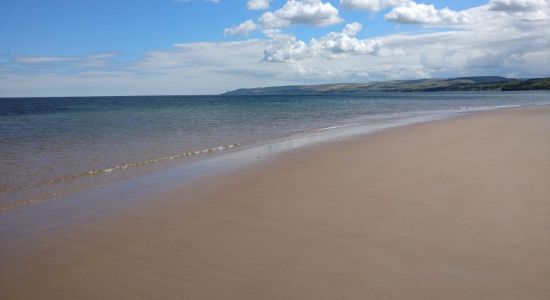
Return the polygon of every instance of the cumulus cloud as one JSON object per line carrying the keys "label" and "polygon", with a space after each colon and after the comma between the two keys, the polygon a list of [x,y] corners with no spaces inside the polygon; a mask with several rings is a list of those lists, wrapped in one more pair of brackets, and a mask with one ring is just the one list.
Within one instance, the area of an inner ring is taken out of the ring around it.
{"label": "cumulus cloud", "polygon": [[304,24],[318,26],[326,26],[340,23],[342,21],[339,15],[339,11],[329,3],[325,3],[320,0],[288,0],[283,7],[273,12],[266,12],[258,19],[262,27],[267,29],[272,28],[281,28],[296,24]]}
{"label": "cumulus cloud", "polygon": [[248,0],[247,4],[247,8],[251,10],[262,10],[267,9],[269,8],[270,0]]}
{"label": "cumulus cloud", "polygon": [[[445,25],[443,26],[467,24],[472,23],[472,18],[468,12],[463,11],[459,12],[444,8],[439,10],[432,4],[417,3],[411,0],[339,0],[342,6],[349,9],[364,10],[376,12],[386,8],[391,7],[391,11],[385,15],[385,19],[389,21],[404,24],[420,24],[432,26]],[[514,1],[512,0],[496,0],[499,1]],[[538,0],[522,0],[525,1],[540,1]]]}
{"label": "cumulus cloud", "polygon": [[300,60],[308,56],[309,50],[308,44],[302,41],[291,35],[285,34],[276,34],[272,39],[270,45],[265,49],[263,61],[270,62],[293,62],[297,60]]}
{"label": "cumulus cloud", "polygon": [[501,12],[502,13],[526,20],[534,21],[548,19],[550,15],[550,1],[542,0],[491,0],[489,6],[491,11]]}
{"label": "cumulus cloud", "polygon": [[401,6],[395,7],[388,13],[385,15],[385,19],[389,21],[404,24],[410,24],[439,25],[456,25],[472,23],[474,19],[466,11],[458,12],[445,8],[438,10],[431,3],[430,5],[409,1],[408,3]]}
{"label": "cumulus cloud", "polygon": [[519,12],[537,10],[547,5],[547,1],[543,0],[490,0],[490,6],[491,10],[498,11]]}
{"label": "cumulus cloud", "polygon": [[388,7],[393,7],[403,5],[409,2],[409,0],[340,0],[340,3],[344,8],[360,10],[364,10],[376,12]]}
{"label": "cumulus cloud", "polygon": [[297,39],[293,36],[285,34],[280,34],[273,36],[271,43],[264,52],[264,61],[269,62],[295,62],[304,59],[316,57],[333,58],[341,57],[349,55],[375,55],[379,49],[380,45],[379,41],[366,39],[362,40],[355,37],[362,28],[361,23],[352,23],[346,25],[342,32],[332,32],[327,34],[319,39],[312,39],[307,43]]}
{"label": "cumulus cloud", "polygon": [[240,24],[227,28],[224,31],[224,36],[248,36],[251,32],[256,30],[257,26],[255,22],[251,20],[246,20]]}
{"label": "cumulus cloud", "polygon": [[314,55],[329,57],[336,57],[344,55],[373,55],[377,53],[380,47],[380,43],[376,40],[368,39],[359,39],[355,37],[362,29],[362,25],[359,23],[352,23],[346,25],[342,32],[337,33],[333,32],[329,33],[318,40],[313,38],[310,43],[310,46]]}
{"label": "cumulus cloud", "polygon": [[[405,49],[406,55],[419,58],[418,63],[430,72],[432,76],[445,77],[461,75],[507,75],[525,77],[547,76],[550,69],[550,61],[534,59],[550,55],[550,39],[545,31],[539,28],[549,28],[550,20],[546,19],[541,21],[525,21],[501,15],[497,12],[491,11],[487,5],[471,11],[472,15],[476,20],[476,25],[462,28],[464,30],[410,35],[395,35],[382,38],[385,47]],[[539,67],[532,67],[538,63]]]}

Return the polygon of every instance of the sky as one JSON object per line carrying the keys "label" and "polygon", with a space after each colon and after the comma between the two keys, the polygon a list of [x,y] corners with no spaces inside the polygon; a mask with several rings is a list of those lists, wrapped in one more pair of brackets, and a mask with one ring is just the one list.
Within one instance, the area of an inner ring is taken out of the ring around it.
{"label": "sky", "polygon": [[0,0],[0,97],[215,94],[234,89],[277,85],[383,81],[387,80],[489,75],[526,78],[550,76],[550,0],[303,0],[6,0]]}

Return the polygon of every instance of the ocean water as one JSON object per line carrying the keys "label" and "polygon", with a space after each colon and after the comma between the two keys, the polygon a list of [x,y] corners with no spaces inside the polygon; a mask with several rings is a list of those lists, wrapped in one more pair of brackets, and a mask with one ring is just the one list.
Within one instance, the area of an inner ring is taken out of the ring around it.
{"label": "ocean water", "polygon": [[550,103],[550,92],[445,92],[441,93],[374,93],[362,95],[290,96],[174,96],[45,98],[0,98],[0,210],[4,210],[44,198],[74,191],[119,178],[136,176],[162,168],[241,149],[275,140],[338,128],[365,126],[384,120],[397,120],[405,118],[502,106]]}

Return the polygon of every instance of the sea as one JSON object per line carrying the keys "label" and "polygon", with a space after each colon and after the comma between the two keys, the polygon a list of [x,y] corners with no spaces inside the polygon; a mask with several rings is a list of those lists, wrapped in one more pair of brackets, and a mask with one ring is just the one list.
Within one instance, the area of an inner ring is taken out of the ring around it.
{"label": "sea", "polygon": [[[0,98],[0,212],[118,181],[138,177],[195,162],[290,140],[313,141],[317,142],[379,129],[484,110],[518,106],[550,104],[550,92],[457,92],[395,93],[391,92],[355,95],[243,96],[145,96],[34,98]],[[257,152],[242,152],[257,156]]]}

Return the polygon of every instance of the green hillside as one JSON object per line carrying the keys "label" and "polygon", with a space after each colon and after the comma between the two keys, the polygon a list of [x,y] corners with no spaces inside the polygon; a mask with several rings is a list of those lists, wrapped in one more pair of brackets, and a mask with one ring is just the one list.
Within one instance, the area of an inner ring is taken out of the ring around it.
{"label": "green hillside", "polygon": [[463,77],[444,79],[397,80],[393,81],[366,83],[345,83],[314,85],[303,85],[283,86],[240,89],[224,93],[224,95],[297,95],[332,94],[358,94],[372,92],[423,92],[446,91],[508,91],[531,90],[550,90],[550,78],[522,79],[513,79],[495,76],[480,76],[476,77]]}

